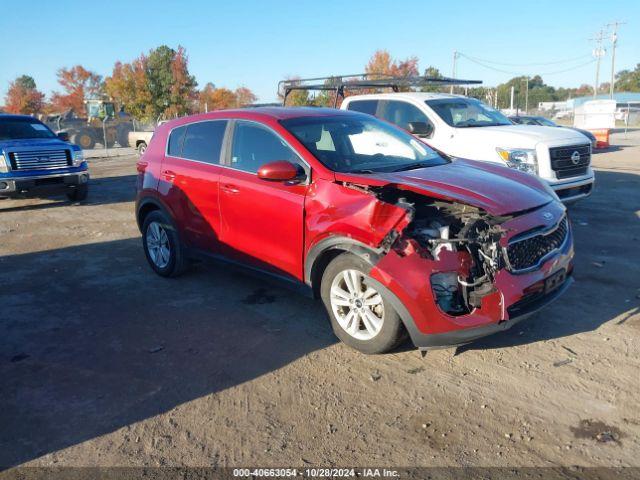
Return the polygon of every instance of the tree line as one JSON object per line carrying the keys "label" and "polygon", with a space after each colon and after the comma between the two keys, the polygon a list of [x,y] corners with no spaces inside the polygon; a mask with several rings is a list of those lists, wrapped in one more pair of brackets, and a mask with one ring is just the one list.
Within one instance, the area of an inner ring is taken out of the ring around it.
{"label": "tree line", "polygon": [[187,53],[182,46],[175,49],[163,45],[139,56],[128,64],[117,60],[110,76],[104,77],[79,65],[57,70],[57,77],[61,90],[53,92],[48,100],[45,94],[38,89],[32,76],[23,75],[10,82],[3,109],[8,113],[39,114],[60,113],[72,110],[79,116],[83,115],[85,101],[89,99],[111,100],[137,120],[152,122],[160,118],[168,118],[210,110],[238,107],[256,102],[256,97],[250,89],[243,87],[232,90],[225,88],[216,88],[211,82],[199,90],[195,77],[189,73]]}
{"label": "tree line", "polygon": [[[209,82],[199,90],[194,76],[189,73],[187,53],[182,46],[175,49],[163,45],[137,57],[129,63],[116,62],[111,75],[106,78],[79,65],[58,69],[57,76],[61,91],[53,92],[49,100],[37,88],[35,80],[27,75],[23,75],[10,82],[4,108],[5,112],[29,114],[63,112],[72,110],[80,116],[84,110],[84,101],[88,99],[108,99],[113,101],[138,120],[152,122],[160,118],[170,118],[187,114],[247,105],[256,102],[256,97],[250,89],[242,86],[236,89],[218,88]],[[502,108],[510,107],[510,93],[513,86],[516,107],[524,108],[528,89],[529,108],[534,107],[540,102],[561,101],[575,97],[593,94],[592,86],[584,84],[576,88],[556,88],[545,83],[540,75],[529,77],[523,76],[515,77],[493,88],[483,87],[474,87],[463,90],[467,95],[489,101],[497,94],[497,107]],[[374,78],[378,75],[407,76],[420,76],[418,57],[414,56],[403,59],[394,59],[387,50],[377,50],[365,66],[365,71]],[[287,105],[305,105],[332,106],[334,93],[329,91],[316,93],[304,91],[292,91],[287,100]],[[616,76],[615,91],[640,92],[640,64],[633,70],[621,70]],[[422,74],[429,77],[442,78],[441,72],[435,66],[428,66]],[[426,85],[421,91],[448,91],[448,87]],[[609,92],[609,83],[602,83],[598,93]]]}

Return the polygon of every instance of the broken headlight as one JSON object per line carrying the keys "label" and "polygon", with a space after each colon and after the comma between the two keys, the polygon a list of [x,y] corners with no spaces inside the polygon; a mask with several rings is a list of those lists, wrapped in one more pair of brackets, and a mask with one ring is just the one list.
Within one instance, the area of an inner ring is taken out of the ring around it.
{"label": "broken headlight", "polygon": [[497,148],[496,150],[502,160],[510,167],[524,172],[536,174],[538,173],[538,165],[536,151],[532,149],[505,149]]}

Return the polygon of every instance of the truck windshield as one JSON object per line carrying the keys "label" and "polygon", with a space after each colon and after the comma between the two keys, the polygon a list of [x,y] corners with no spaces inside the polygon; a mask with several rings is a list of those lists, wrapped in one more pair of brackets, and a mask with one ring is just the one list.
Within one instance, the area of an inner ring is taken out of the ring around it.
{"label": "truck windshield", "polygon": [[29,139],[56,138],[56,135],[47,127],[36,119],[7,117],[3,118],[0,117],[0,140]]}
{"label": "truck windshield", "polygon": [[426,104],[444,121],[450,126],[458,128],[483,127],[490,126],[513,125],[509,119],[501,113],[477,100],[466,98],[448,98],[442,99],[426,100]]}
{"label": "truck windshield", "polygon": [[351,173],[366,173],[399,171],[441,165],[449,162],[426,145],[402,130],[372,117],[361,115],[338,115],[332,116],[302,117],[282,120],[281,124],[289,131],[322,163],[333,171]]}

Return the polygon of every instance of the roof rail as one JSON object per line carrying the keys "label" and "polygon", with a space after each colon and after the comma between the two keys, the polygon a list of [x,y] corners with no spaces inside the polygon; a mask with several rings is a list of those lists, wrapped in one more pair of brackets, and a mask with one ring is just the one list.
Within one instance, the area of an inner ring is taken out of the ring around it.
{"label": "roof rail", "polygon": [[447,86],[456,85],[473,85],[482,84],[482,80],[468,80],[445,77],[410,76],[402,77],[377,74],[362,73],[356,74],[300,79],[293,79],[283,80],[278,83],[278,94],[283,96],[283,106],[285,106],[287,98],[292,91],[298,90],[336,91],[334,107],[337,107],[339,97],[344,98],[344,89],[390,88],[395,92],[404,87],[417,87],[429,85]]}

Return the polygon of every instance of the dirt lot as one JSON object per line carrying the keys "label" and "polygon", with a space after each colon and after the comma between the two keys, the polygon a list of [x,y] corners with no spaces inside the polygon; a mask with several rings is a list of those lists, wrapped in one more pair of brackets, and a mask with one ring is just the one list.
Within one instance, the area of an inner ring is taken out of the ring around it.
{"label": "dirt lot", "polygon": [[0,466],[47,465],[329,466],[333,465],[386,466],[534,466],[559,465],[640,466],[640,308],[640,131],[617,148],[594,156],[598,184],[593,196],[570,210],[576,237],[576,284],[560,301],[514,329],[462,348],[430,352],[425,359],[409,346],[384,356],[365,356],[335,342],[320,304],[264,281],[224,268],[201,264],[180,279],[160,279],[147,267],[133,215],[134,156],[92,160],[91,200],[79,206],[52,200],[0,200],[0,436]]}

